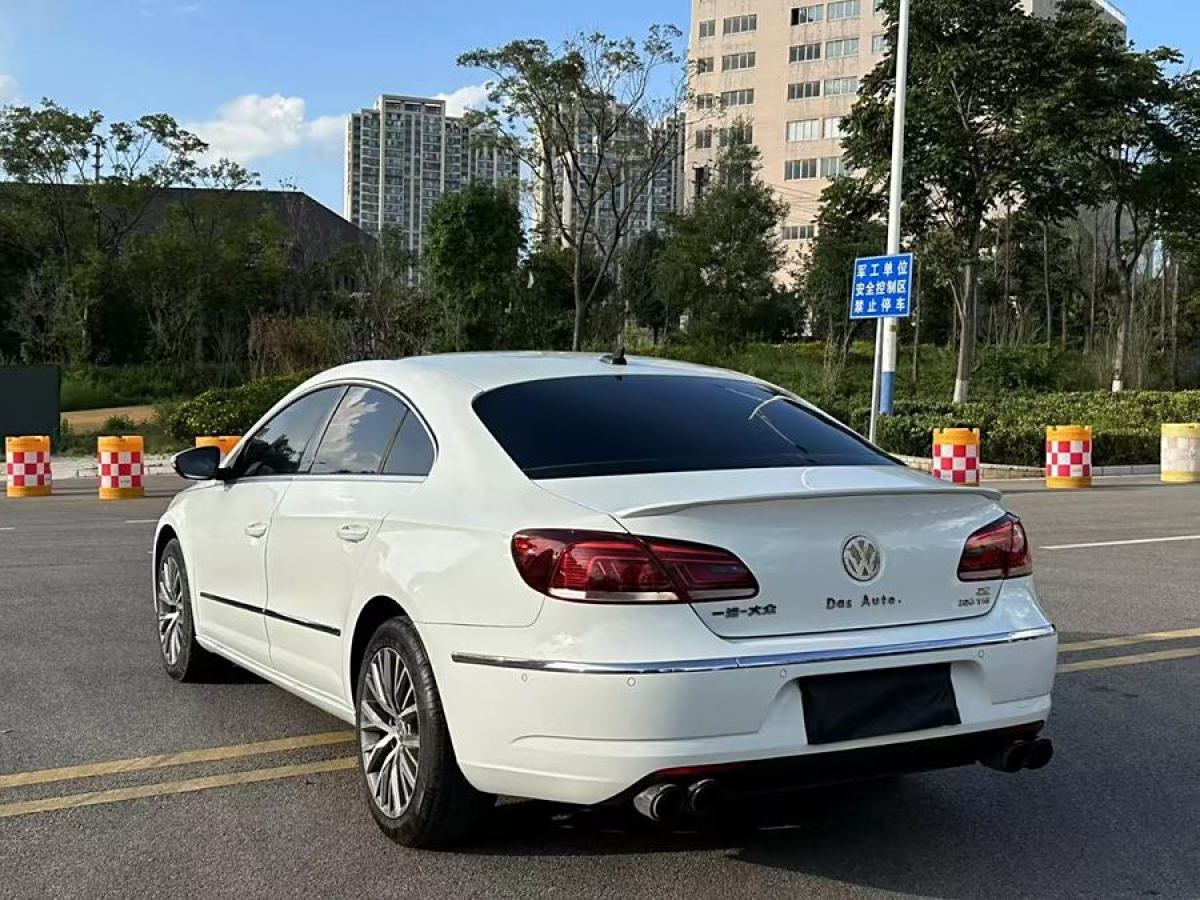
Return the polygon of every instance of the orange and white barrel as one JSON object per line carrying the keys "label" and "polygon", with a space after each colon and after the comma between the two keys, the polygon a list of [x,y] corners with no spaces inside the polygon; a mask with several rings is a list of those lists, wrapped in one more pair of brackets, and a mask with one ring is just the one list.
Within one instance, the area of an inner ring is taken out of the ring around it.
{"label": "orange and white barrel", "polygon": [[46,496],[52,494],[51,439],[47,436],[13,436],[5,438],[6,474],[6,495],[10,498],[22,498]]}
{"label": "orange and white barrel", "polygon": [[937,479],[960,485],[978,485],[980,481],[980,429],[956,428],[935,429],[933,433],[933,451],[931,473]]}
{"label": "orange and white barrel", "polygon": [[137,499],[144,496],[143,473],[144,439],[140,436],[100,436],[98,440],[99,484],[99,500]]}
{"label": "orange and white barrel", "polygon": [[241,436],[200,436],[195,439],[195,447],[216,446],[220,450],[222,459],[226,459],[240,440]]}
{"label": "orange and white barrel", "polygon": [[1168,483],[1193,483],[1200,482],[1200,423],[1172,423],[1162,425],[1161,456],[1161,481]]}
{"label": "orange and white barrel", "polygon": [[1048,426],[1046,430],[1046,487],[1053,489],[1075,489],[1092,487],[1093,432],[1090,426],[1069,425],[1065,426]]}

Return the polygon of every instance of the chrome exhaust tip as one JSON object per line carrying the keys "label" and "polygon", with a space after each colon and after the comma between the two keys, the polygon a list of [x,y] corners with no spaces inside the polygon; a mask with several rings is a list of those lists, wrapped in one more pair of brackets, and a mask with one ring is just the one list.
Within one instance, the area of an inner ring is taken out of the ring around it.
{"label": "chrome exhaust tip", "polygon": [[677,819],[682,812],[687,798],[683,788],[673,783],[660,783],[646,788],[633,797],[633,805],[637,812],[654,822],[665,823]]}
{"label": "chrome exhaust tip", "polygon": [[706,818],[715,814],[719,806],[723,792],[719,783],[715,779],[707,778],[693,783],[687,790],[686,806],[690,815],[699,818]]}
{"label": "chrome exhaust tip", "polygon": [[1047,738],[1038,738],[1030,744],[1025,765],[1028,770],[1037,770],[1045,767],[1052,760],[1054,751],[1052,741]]}
{"label": "chrome exhaust tip", "polygon": [[1019,740],[1001,746],[979,760],[982,764],[995,770],[1011,774],[1026,768],[1033,745],[1029,741]]}

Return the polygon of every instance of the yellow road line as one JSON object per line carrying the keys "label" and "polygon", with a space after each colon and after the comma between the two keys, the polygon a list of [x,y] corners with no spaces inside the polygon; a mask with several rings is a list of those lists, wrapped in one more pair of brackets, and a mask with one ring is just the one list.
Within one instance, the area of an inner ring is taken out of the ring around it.
{"label": "yellow road line", "polygon": [[99,805],[241,785],[347,770],[357,766],[357,760],[353,756],[314,762],[153,784],[83,793],[0,805],[0,819],[31,814]]}
{"label": "yellow road line", "polygon": [[226,760],[273,753],[348,743],[354,739],[353,731],[338,731],[228,746],[202,749],[57,768],[0,775],[0,789],[163,768],[205,762]]}
{"label": "yellow road line", "polygon": [[1183,648],[1179,649],[1152,652],[1134,655],[1088,660],[1061,665],[1057,668],[1059,673],[1066,673],[1119,667],[1194,657],[1200,657],[1200,648]]}
{"label": "yellow road line", "polygon": [[1078,652],[1128,646],[1144,643],[1160,642],[1193,638],[1200,638],[1200,628],[1173,631],[1156,632],[1091,640],[1059,645],[1059,653]]}

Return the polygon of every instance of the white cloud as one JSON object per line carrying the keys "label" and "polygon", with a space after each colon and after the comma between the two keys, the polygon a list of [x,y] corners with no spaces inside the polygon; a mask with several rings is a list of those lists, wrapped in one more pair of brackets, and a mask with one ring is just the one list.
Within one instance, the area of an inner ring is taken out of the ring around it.
{"label": "white cloud", "polygon": [[184,127],[196,134],[210,145],[207,157],[211,160],[226,157],[244,164],[301,149],[332,151],[341,146],[345,131],[345,119],[339,116],[307,117],[306,102],[302,97],[288,97],[278,94],[267,96],[251,94],[238,97],[220,106],[216,118],[206,121],[185,123]]}
{"label": "white cloud", "polygon": [[454,117],[462,116],[467,109],[481,109],[486,105],[489,91],[489,87],[486,83],[465,86],[449,93],[440,93],[435,95],[435,99],[445,100],[448,115]]}
{"label": "white cloud", "polygon": [[21,97],[19,87],[17,80],[12,76],[4,74],[0,74],[0,105],[16,103],[20,103]]}

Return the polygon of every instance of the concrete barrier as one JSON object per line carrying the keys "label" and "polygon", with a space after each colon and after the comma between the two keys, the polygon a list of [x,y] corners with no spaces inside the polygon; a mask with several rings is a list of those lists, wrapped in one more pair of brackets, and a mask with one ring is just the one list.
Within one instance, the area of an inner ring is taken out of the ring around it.
{"label": "concrete barrier", "polygon": [[49,436],[12,436],[5,439],[6,471],[6,495],[10,498],[24,498],[49,496],[52,492],[51,440]]}

